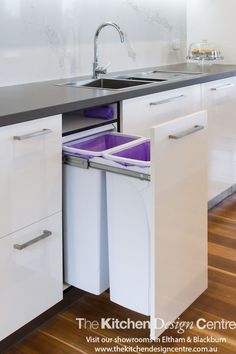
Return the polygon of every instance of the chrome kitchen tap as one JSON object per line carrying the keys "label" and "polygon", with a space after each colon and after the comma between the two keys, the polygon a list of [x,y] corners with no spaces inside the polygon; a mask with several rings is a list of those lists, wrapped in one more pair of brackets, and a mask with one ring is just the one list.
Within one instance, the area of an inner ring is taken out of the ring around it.
{"label": "chrome kitchen tap", "polygon": [[106,74],[107,72],[107,68],[99,65],[98,60],[98,38],[101,31],[104,27],[109,26],[114,27],[118,32],[120,36],[120,39],[123,44],[124,40],[124,34],[123,32],[117,24],[112,22],[106,22],[99,26],[95,34],[94,39],[94,54],[93,73],[93,78],[96,79],[98,78],[100,74]]}

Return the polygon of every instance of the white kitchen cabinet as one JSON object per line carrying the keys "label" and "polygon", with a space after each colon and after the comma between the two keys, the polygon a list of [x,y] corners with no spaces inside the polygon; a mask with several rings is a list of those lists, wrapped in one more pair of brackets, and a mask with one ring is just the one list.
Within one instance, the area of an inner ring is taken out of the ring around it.
{"label": "white kitchen cabinet", "polygon": [[200,85],[196,85],[192,86],[177,89],[158,93],[122,101],[121,120],[121,132],[135,134],[150,137],[150,127],[155,125],[160,124],[185,115],[200,111],[202,109],[201,96],[201,89]]}
{"label": "white kitchen cabinet", "polygon": [[151,337],[156,339],[166,328],[156,329],[155,325],[156,319],[161,319],[166,323],[175,321],[178,317],[207,287],[207,118],[206,112],[201,112],[162,124],[151,129],[151,204],[152,208],[151,219],[151,263],[150,267],[151,271],[150,307],[151,311]]}
{"label": "white kitchen cabinet", "polygon": [[0,340],[9,335],[61,300],[63,292],[62,249],[62,188],[61,115],[58,115],[8,126],[0,128],[0,160],[1,164],[0,179],[0,211],[1,215],[0,232],[0,280],[1,284],[0,301],[1,322],[0,327]]}
{"label": "white kitchen cabinet", "polygon": [[61,175],[61,115],[41,119],[8,126],[0,128],[0,159],[1,163],[0,180],[0,213],[1,217],[0,230],[0,237],[7,235],[53,214],[61,210],[62,206]]}
{"label": "white kitchen cabinet", "polygon": [[[95,172],[91,169],[106,171],[106,183],[107,197],[110,292],[111,300],[125,307],[151,316],[151,336],[154,340],[162,333],[169,324],[175,321],[182,312],[186,310],[207,287],[207,113],[203,111],[171,120],[167,122],[149,127],[151,139],[151,167],[140,168],[128,165],[121,165],[111,158],[111,154],[101,158],[92,159],[86,169],[87,174]],[[66,163],[79,169],[79,157],[67,158]],[[156,328],[155,323],[160,324],[159,318],[166,324],[161,328]]]}
{"label": "white kitchen cabinet", "polygon": [[236,77],[230,77],[231,78],[206,83],[202,85],[202,94],[204,107],[208,112],[208,187],[209,185],[208,199],[212,200],[221,194],[227,196],[227,192],[231,194],[231,187],[236,184]]}
{"label": "white kitchen cabinet", "polygon": [[31,225],[1,239],[0,242],[0,277],[1,281],[0,304],[1,321],[0,322],[0,341],[30,321],[62,299],[62,233],[61,229],[62,217],[61,212],[50,217]]}

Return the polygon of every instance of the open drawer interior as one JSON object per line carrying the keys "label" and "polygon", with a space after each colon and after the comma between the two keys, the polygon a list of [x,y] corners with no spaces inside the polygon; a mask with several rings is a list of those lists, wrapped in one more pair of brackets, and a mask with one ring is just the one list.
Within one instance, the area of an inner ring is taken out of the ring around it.
{"label": "open drawer interior", "polygon": [[119,103],[113,103],[108,105],[102,106],[96,106],[74,111],[68,113],[64,113],[62,117],[62,129],[63,137],[70,134],[100,127],[113,123],[119,125]]}

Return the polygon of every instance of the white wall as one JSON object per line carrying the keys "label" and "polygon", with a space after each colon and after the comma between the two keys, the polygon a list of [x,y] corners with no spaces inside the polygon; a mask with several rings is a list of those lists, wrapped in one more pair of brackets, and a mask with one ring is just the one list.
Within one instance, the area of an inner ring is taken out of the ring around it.
{"label": "white wall", "polygon": [[222,51],[225,59],[223,63],[230,64],[236,64],[236,43],[235,38],[236,34],[236,30],[235,26],[236,22],[236,0],[187,0],[187,30],[188,44],[193,42],[200,41],[203,39],[207,39],[217,45]]}
{"label": "white wall", "polygon": [[[186,53],[186,0],[0,0],[0,86],[12,84],[68,77],[79,75],[90,74],[92,69],[93,53],[93,38],[96,28],[103,22],[108,20],[117,22],[127,35],[127,42],[123,46],[119,41],[118,33],[113,29],[106,28],[100,38],[100,58],[102,63],[112,62],[108,71],[113,71],[178,62],[182,61]],[[181,51],[172,50],[171,42],[179,38],[181,45]]]}

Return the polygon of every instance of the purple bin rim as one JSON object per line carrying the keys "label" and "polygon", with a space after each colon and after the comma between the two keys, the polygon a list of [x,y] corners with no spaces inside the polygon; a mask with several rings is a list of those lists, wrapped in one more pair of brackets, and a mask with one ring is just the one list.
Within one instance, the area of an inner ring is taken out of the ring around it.
{"label": "purple bin rim", "polygon": [[126,148],[135,144],[139,141],[143,141],[145,139],[141,137],[133,135],[119,133],[117,132],[101,132],[103,133],[94,134],[87,137],[77,139],[67,142],[63,144],[63,149],[64,153],[82,156],[88,156],[86,157],[95,156],[101,156],[107,152],[113,152],[117,151],[122,147]]}

